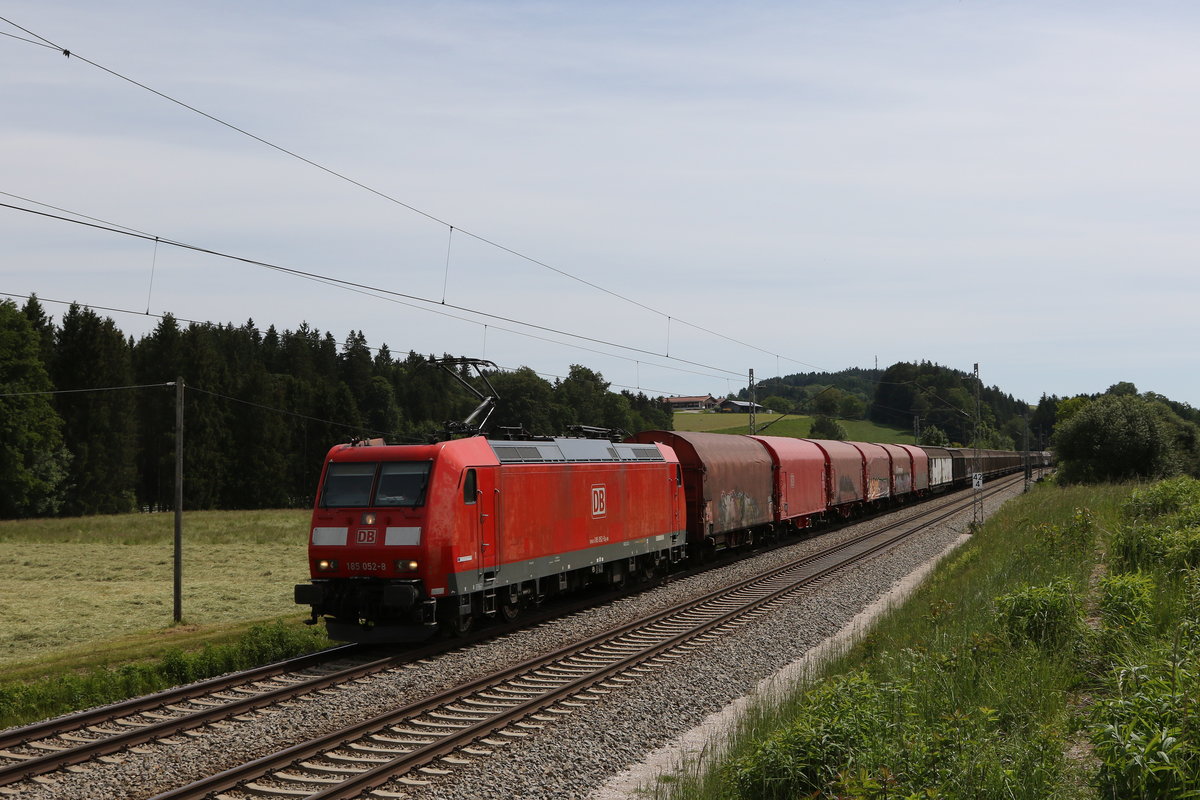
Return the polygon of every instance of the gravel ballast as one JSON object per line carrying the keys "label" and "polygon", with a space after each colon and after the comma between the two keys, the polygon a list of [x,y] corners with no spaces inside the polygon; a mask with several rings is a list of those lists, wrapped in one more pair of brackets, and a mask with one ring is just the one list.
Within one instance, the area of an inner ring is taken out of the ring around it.
{"label": "gravel ballast", "polygon": [[[479,757],[422,787],[390,785],[385,788],[419,799],[550,798],[622,797],[640,782],[649,781],[666,760],[602,789],[607,781],[696,726],[833,635],[878,598],[957,541],[972,517],[969,509],[863,564],[824,582],[819,589],[782,605],[761,620],[738,627],[709,645],[675,660],[671,668],[643,675],[632,685],[503,748],[493,756]],[[638,616],[674,605],[823,546],[913,513],[908,509],[808,540],[496,640],[400,668],[203,730],[121,754],[114,763],[95,762],[46,782],[26,782],[8,788],[31,800],[146,798],[353,723],[603,631]],[[1020,492],[1020,485],[984,502],[984,515],[992,514],[1004,500]]]}

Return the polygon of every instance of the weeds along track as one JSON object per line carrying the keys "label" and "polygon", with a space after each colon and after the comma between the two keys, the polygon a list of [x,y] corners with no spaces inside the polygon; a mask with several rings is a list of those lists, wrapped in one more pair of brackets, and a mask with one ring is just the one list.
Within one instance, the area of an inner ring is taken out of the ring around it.
{"label": "weeds along track", "polygon": [[[253,797],[307,798],[325,800],[363,796],[383,798],[404,796],[405,787],[421,786],[465,763],[499,753],[515,742],[551,727],[556,719],[587,711],[588,706],[644,678],[669,669],[673,661],[730,631],[762,617],[798,594],[812,592],[831,576],[877,554],[971,506],[973,499],[969,493],[946,498],[910,518],[822,549],[777,568],[550,653],[501,670],[458,687],[156,796],[153,800],[239,799]],[[988,495],[1010,488],[1020,478],[997,481],[987,490]]]}

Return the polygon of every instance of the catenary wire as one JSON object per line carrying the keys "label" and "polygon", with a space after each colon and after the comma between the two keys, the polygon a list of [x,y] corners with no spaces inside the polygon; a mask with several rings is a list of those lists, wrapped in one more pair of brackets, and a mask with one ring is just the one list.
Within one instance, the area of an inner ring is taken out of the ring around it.
{"label": "catenary wire", "polygon": [[182,249],[226,259],[337,287],[376,293],[378,297],[400,298],[459,311],[532,329],[628,351],[670,360],[696,367],[735,376],[742,377],[744,373],[648,350],[524,321],[455,304],[441,303],[436,300],[274,264],[161,237],[90,221],[72,218],[1,202],[0,207],[149,241],[155,241]]}
{"label": "catenary wire", "polygon": [[[291,417],[361,432],[396,436],[395,432],[383,432],[360,425],[354,425],[297,413],[292,411],[249,401],[207,390],[191,384],[185,384],[186,391],[196,392]],[[108,392],[116,391],[171,387],[176,386],[176,381],[162,383],[56,390],[9,393],[0,393],[0,398],[32,396],[48,396],[68,394]]]}
{"label": "catenary wire", "polygon": [[238,398],[201,388],[192,384],[187,384],[185,389],[221,399],[260,409],[274,412],[304,420],[326,424],[350,430],[360,431],[365,433],[394,435],[394,432],[386,432],[360,425],[354,425],[310,416]]}
{"label": "catenary wire", "polygon": [[163,383],[117,386],[71,389],[48,390],[42,391],[20,392],[0,393],[0,397],[13,397],[55,395],[82,393],[104,392],[153,388],[159,388],[173,385],[172,381]]}
{"label": "catenary wire", "polygon": [[[59,45],[1,15],[0,20],[40,40],[32,43],[57,50],[67,57],[73,57],[98,69],[258,142],[264,145],[428,219],[503,252],[553,272],[667,319],[673,319],[694,329],[752,350],[816,369],[821,367],[779,354],[690,322],[676,318],[662,311],[502,244],[497,241],[450,223],[428,212],[313,160],[281,146],[204,111]],[[20,41],[30,41],[14,36]]]}
{"label": "catenary wire", "polygon": [[[167,315],[101,305],[81,304],[94,311],[102,311],[163,320]],[[677,396],[681,393],[669,390],[609,382],[610,386],[644,392],[655,392],[665,396]],[[218,324],[211,321],[196,320],[171,314],[170,316],[177,321],[189,324],[207,325]],[[37,302],[59,305],[72,305],[78,302],[37,296]],[[606,356],[623,359],[632,360],[627,357],[586,348],[576,345],[562,345]],[[697,373],[668,365],[661,365],[648,362],[637,362],[660,368],[704,376],[704,373]],[[527,336],[554,344],[564,344],[553,340],[503,328],[498,328],[516,335]],[[31,299],[34,295],[0,292],[0,297],[25,300]],[[565,379],[566,376],[534,371],[534,373],[544,378]],[[517,372],[521,367],[506,367],[502,366],[498,368],[507,372]],[[367,346],[369,350],[378,353],[387,345],[378,347]],[[432,309],[425,309],[414,305],[410,307],[440,313]],[[450,315],[454,318],[474,323],[474,321]],[[34,394],[41,394],[44,392],[35,392]]]}

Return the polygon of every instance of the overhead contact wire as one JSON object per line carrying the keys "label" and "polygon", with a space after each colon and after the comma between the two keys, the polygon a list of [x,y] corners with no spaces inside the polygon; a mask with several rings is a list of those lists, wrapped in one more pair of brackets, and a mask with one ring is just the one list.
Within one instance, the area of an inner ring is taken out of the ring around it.
{"label": "overhead contact wire", "polygon": [[[60,46],[0,15],[1,20],[41,41],[30,42],[60,51],[65,56],[75,58],[119,79],[129,83],[268,147],[360,188],[436,223],[454,229],[451,223],[395,197],[226,121]],[[482,235],[457,227],[460,233],[499,250],[657,315],[670,318],[668,314],[621,293],[612,290],[523,253]],[[690,327],[713,336],[768,355],[780,355],[704,327],[679,320]],[[787,359],[796,363],[814,366],[794,359]],[[24,41],[21,37],[11,37]]]}
{"label": "overhead contact wire", "polygon": [[[390,297],[398,297],[435,306],[441,306],[499,321],[645,355],[658,356],[662,354],[648,350],[519,320],[454,304],[439,303],[432,299],[318,274],[235,255],[200,246],[129,230],[121,230],[104,224],[65,217],[34,209],[25,208],[7,203],[0,203],[0,207],[7,208],[48,218],[149,241],[153,240],[183,249],[227,259],[302,278],[351,289],[376,293]],[[676,357],[667,357],[673,360],[708,370],[741,376],[741,372]]]}

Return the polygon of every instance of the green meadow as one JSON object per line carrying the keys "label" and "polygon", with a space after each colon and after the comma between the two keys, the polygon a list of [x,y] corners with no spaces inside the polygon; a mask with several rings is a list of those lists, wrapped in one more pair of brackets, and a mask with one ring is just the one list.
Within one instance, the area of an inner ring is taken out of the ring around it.
{"label": "green meadow", "polygon": [[0,629],[0,683],[68,669],[84,668],[150,657],[169,647],[195,647],[236,637],[254,623],[302,617],[292,600],[292,585],[307,580],[306,540],[309,512],[303,509],[229,512],[189,512],[183,516],[183,625],[173,624],[173,551],[174,517],[171,513],[101,516],[84,518],[0,521],[0,566],[5,576],[0,585],[0,614],[6,622]]}
{"label": "green meadow", "polygon": [[[745,434],[749,432],[749,415],[733,413],[699,413],[678,412],[673,415],[675,430],[684,431],[713,432],[731,434]],[[848,440],[873,442],[915,444],[916,440],[911,431],[881,426],[866,420],[855,420],[839,419],[838,423],[846,431]],[[764,435],[807,438],[814,418],[808,416],[770,414],[758,414],[755,421],[757,433]]]}

